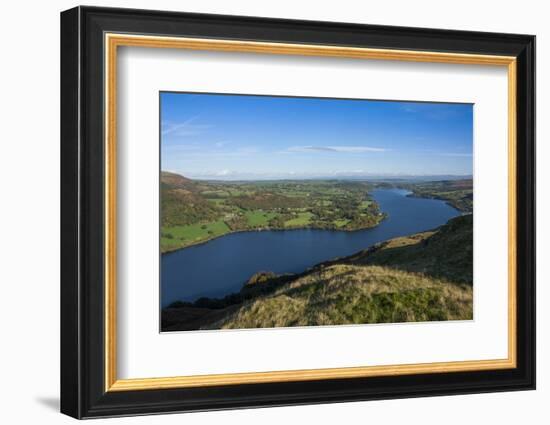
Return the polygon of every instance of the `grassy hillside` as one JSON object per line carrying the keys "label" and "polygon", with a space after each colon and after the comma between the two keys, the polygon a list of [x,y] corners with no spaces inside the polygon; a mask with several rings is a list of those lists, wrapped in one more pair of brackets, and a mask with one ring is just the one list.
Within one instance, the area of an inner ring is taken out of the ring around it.
{"label": "grassy hillside", "polygon": [[385,267],[373,266],[365,267],[349,265],[334,265],[310,274],[280,288],[268,297],[263,297],[246,304],[222,319],[203,327],[204,329],[273,327],[371,323],[393,323],[398,322],[467,319],[472,318],[472,289],[455,285],[447,281],[434,279]]}
{"label": "grassy hillside", "polygon": [[201,195],[201,186],[192,181],[174,173],[161,172],[161,209],[162,211],[161,224],[164,227],[192,225],[203,220],[207,221],[216,219],[218,215],[217,208]]}
{"label": "grassy hillside", "polygon": [[259,273],[252,277],[238,294],[233,294],[221,299],[201,299],[194,303],[176,303],[162,312],[163,330],[177,330],[276,327],[420,321],[460,320],[473,319],[472,286],[472,217],[468,215],[453,219],[438,229],[388,241],[374,246],[349,257],[326,262],[298,275],[277,276],[271,273]]}
{"label": "grassy hillside", "polygon": [[472,284],[473,234],[473,215],[464,215],[452,219],[445,225],[436,230],[394,239],[378,244],[369,250],[363,251],[340,261],[347,264],[364,265],[376,265],[388,267],[414,273],[420,273],[458,283]]}

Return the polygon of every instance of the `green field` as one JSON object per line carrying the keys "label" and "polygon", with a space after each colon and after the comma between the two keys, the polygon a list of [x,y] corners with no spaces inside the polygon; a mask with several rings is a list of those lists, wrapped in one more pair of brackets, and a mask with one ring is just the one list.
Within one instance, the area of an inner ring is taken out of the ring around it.
{"label": "green field", "polygon": [[197,224],[182,226],[163,227],[161,233],[161,248],[164,248],[163,252],[170,250],[170,247],[178,247],[183,244],[188,245],[212,238],[217,237],[230,232],[230,229],[224,221],[217,221],[211,223]]}
{"label": "green field", "polygon": [[285,227],[306,227],[310,225],[313,214],[310,212],[299,212],[296,217],[285,222]]}
{"label": "green field", "polygon": [[343,227],[347,225],[349,221],[344,219],[345,220],[336,220],[334,221],[335,225],[339,228]]}
{"label": "green field", "polygon": [[372,201],[370,200],[365,200],[361,202],[360,207],[361,210],[367,210],[368,208],[372,203]]}
{"label": "green field", "polygon": [[261,210],[255,211],[246,211],[244,214],[248,222],[251,227],[267,227],[270,220],[277,216],[277,214],[272,212],[265,212]]}

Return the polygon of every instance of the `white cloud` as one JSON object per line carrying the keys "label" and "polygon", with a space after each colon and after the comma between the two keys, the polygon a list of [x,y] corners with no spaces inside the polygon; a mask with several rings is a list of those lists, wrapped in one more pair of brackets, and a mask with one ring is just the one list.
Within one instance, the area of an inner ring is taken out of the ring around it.
{"label": "white cloud", "polygon": [[205,124],[195,124],[194,122],[199,117],[195,116],[188,119],[183,122],[179,123],[162,122],[161,131],[163,136],[170,135],[183,137],[188,136],[192,136],[200,134],[213,126]]}
{"label": "white cloud", "polygon": [[374,147],[360,146],[294,146],[287,149],[286,152],[302,153],[313,152],[322,152],[345,153],[356,153],[379,152],[384,152],[388,149]]}

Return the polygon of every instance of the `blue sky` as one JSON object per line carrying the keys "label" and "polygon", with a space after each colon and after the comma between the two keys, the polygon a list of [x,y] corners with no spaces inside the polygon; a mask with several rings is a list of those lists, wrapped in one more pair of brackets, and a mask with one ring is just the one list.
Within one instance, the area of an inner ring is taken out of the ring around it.
{"label": "blue sky", "polygon": [[473,129],[473,105],[463,104],[431,103],[257,96],[172,93],[162,92],[161,97],[161,166],[163,170],[176,172],[190,178],[205,179],[275,179],[294,178],[447,175],[472,175]]}

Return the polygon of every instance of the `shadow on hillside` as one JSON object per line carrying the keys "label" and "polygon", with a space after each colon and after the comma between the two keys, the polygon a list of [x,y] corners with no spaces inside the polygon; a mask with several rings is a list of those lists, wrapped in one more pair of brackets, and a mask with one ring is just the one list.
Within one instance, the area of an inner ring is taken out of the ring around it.
{"label": "shadow on hillside", "polygon": [[[424,274],[434,278],[443,279],[460,284],[472,284],[473,280],[473,222],[471,214],[452,219],[433,234],[428,233],[415,235],[415,238],[407,237],[401,238],[381,244],[376,248],[350,258],[346,263],[360,265],[376,265],[389,267],[404,271]],[[405,246],[393,246],[401,241]]]}

